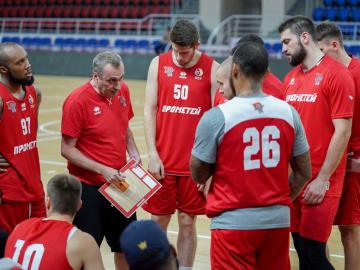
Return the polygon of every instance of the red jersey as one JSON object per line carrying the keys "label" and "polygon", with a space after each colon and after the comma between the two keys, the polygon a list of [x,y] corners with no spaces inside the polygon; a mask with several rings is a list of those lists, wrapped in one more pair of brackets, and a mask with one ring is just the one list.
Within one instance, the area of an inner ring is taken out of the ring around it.
{"label": "red jersey", "polygon": [[[330,56],[325,56],[321,62],[308,71],[304,72],[300,66],[296,67],[285,76],[284,85],[286,96],[286,101],[295,107],[299,113],[301,119],[303,123],[310,147],[310,152],[312,167],[312,180],[316,177],[325,159],[330,141],[335,130],[332,120],[340,118],[350,118],[353,116],[354,100],[354,83],[348,70],[340,63],[334,60]],[[345,170],[346,152],[330,179],[330,189],[326,194],[330,196],[340,196],[341,194]]]}
{"label": "red jersey", "polygon": [[348,68],[354,80],[355,86],[355,92],[354,111],[352,125],[352,132],[351,137],[349,143],[349,152],[360,152],[360,60],[353,56]]}
{"label": "red jersey", "polygon": [[160,157],[164,165],[166,174],[185,175],[190,175],[189,162],[197,124],[204,112],[211,108],[211,71],[213,59],[202,53],[196,65],[189,68],[182,68],[175,65],[172,58],[172,53],[171,51],[159,56],[158,79],[158,109],[156,119],[156,146]]}
{"label": "red jersey", "polygon": [[24,98],[20,100],[15,97],[0,83],[0,94],[3,104],[3,111],[0,120],[0,132],[1,136],[0,145],[0,154],[9,162],[10,166],[5,173],[0,173],[0,189],[3,194],[1,198],[5,201],[27,202],[40,200],[44,198],[44,193],[41,180],[39,158],[37,144],[37,127],[38,123],[37,114],[37,97],[35,89],[32,85],[25,88],[26,93]]}
{"label": "red jersey", "polygon": [[66,248],[68,240],[76,230],[75,226],[65,221],[55,220],[50,220],[39,218],[32,218],[17,225],[7,240],[5,251],[5,257],[8,257],[21,264],[24,269],[36,269],[43,270],[47,269],[62,270],[73,269],[70,265],[66,255]]}
{"label": "red jersey", "polygon": [[[263,91],[264,93],[275,97],[279,99],[284,100],[284,95],[282,90],[283,88],[282,82],[273,74],[269,71],[266,76],[264,78],[262,88],[263,86]],[[225,96],[219,92],[219,88],[215,94],[214,102],[214,106],[216,106],[223,103],[227,100]]]}
{"label": "red jersey", "polygon": [[295,138],[295,132],[293,115],[290,106],[285,102],[270,96],[257,98],[240,98],[236,97],[219,106],[225,119],[225,130],[217,149],[216,164],[212,182],[207,199],[206,212],[209,217],[217,216],[223,212],[229,210],[277,205],[290,205],[290,190],[288,182],[288,166],[292,151]]}
{"label": "red jersey", "polygon": [[[100,163],[113,168],[119,169],[126,164],[126,132],[128,128],[128,122],[134,116],[131,104],[128,86],[122,82],[119,92],[110,100],[97,93],[91,84],[88,82],[79,88],[74,90],[66,99],[63,106],[62,127],[62,134],[78,139],[76,144],[76,148],[87,157]],[[77,166],[68,161],[68,167],[70,174],[76,176],[82,181],[90,185],[96,185],[100,186],[106,182],[105,178],[101,175]]]}

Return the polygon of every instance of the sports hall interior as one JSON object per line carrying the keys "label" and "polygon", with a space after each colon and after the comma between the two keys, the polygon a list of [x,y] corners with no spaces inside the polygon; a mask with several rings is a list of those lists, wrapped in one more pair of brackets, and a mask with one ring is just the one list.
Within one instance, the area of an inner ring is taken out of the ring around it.
{"label": "sports hall interior", "polygon": [[[132,103],[135,115],[130,124],[141,155],[143,166],[147,167],[147,150],[144,136],[143,115],[144,95],[148,65],[155,54],[154,49],[159,43],[167,27],[172,25],[177,19],[184,18],[192,21],[199,27],[201,43],[200,49],[212,56],[220,62],[229,55],[230,50],[241,36],[251,33],[260,35],[264,40],[269,54],[271,71],[281,79],[290,68],[286,60],[282,58],[277,26],[288,16],[302,14],[310,17],[316,22],[327,20],[336,21],[342,30],[347,51],[355,55],[360,55],[360,1],[356,0],[238,0],[0,0],[0,42],[12,41],[23,45],[28,52],[34,75],[36,85],[41,89],[43,96],[39,114],[38,145],[40,154],[41,174],[44,185],[53,175],[67,171],[66,162],[60,155],[60,129],[62,104],[66,96],[74,89],[90,78],[92,59],[97,52],[108,49],[116,50],[122,55],[125,66],[125,77],[130,89]],[[210,269],[210,260],[209,256],[210,242],[209,219],[205,216],[198,216],[198,245],[194,269]],[[342,269],[344,264],[343,252],[340,237],[335,225],[329,243],[331,260],[336,269]],[[113,257],[105,242],[101,249],[106,269],[113,269]],[[169,228],[168,237],[175,246],[177,232],[176,216],[174,216]],[[297,270],[297,258],[292,246],[290,252],[292,269]],[[138,219],[146,219],[150,216],[140,208],[138,212]]]}

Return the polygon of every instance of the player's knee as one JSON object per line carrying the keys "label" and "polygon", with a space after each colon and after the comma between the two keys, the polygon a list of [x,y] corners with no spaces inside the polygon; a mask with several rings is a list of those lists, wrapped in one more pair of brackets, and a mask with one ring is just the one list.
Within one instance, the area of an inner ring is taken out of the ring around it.
{"label": "player's knee", "polygon": [[339,226],[339,230],[341,234],[342,241],[345,242],[358,242],[358,241],[360,234],[360,226],[358,225],[352,225],[350,226]]}
{"label": "player's knee", "polygon": [[181,229],[186,230],[195,230],[195,227],[196,217],[182,212],[179,212],[178,216],[179,226]]}
{"label": "player's knee", "polygon": [[152,215],[151,219],[155,222],[159,224],[163,229],[165,231],[166,231],[169,223],[171,219],[171,215]]}

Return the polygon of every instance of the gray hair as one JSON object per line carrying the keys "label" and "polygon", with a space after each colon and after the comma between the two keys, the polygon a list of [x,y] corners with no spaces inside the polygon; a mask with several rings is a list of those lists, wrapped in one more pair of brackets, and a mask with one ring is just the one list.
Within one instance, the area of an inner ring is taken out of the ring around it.
{"label": "gray hair", "polygon": [[92,68],[93,66],[93,72],[95,72],[99,75],[102,75],[104,66],[108,65],[106,64],[111,64],[113,67],[118,68],[123,62],[121,57],[117,52],[108,50],[109,51],[105,51],[98,53],[95,57],[94,56]]}

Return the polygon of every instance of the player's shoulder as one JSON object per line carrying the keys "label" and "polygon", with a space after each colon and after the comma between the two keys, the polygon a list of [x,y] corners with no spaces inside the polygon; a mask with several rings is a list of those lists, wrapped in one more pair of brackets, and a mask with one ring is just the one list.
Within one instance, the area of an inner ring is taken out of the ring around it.
{"label": "player's shoulder", "polygon": [[87,98],[90,88],[92,87],[89,81],[79,87],[74,89],[68,96],[65,100],[65,102],[82,102],[84,98],[85,99]]}
{"label": "player's shoulder", "polygon": [[[351,63],[350,61],[349,68],[350,70],[354,70],[359,71],[360,69],[360,59],[354,56],[351,57]],[[360,77],[360,74],[359,75]]]}
{"label": "player's shoulder", "polygon": [[76,253],[81,252],[86,252],[87,249],[90,248],[94,247],[95,244],[97,246],[95,241],[93,237],[90,234],[83,231],[75,227],[73,227],[77,229],[76,230],[73,235],[72,235],[68,241],[68,245],[67,246],[68,250],[70,253],[72,252]]}

